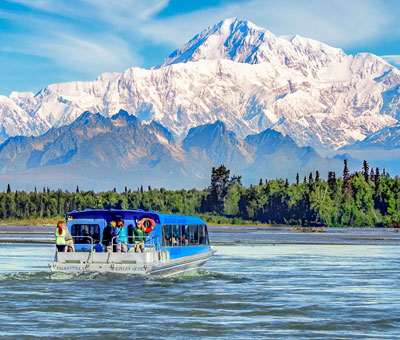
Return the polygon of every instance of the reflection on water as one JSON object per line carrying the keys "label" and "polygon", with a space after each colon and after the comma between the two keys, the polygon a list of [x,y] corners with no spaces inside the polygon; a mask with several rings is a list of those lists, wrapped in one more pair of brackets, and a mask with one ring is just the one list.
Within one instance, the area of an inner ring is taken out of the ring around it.
{"label": "reflection on water", "polygon": [[217,254],[202,270],[168,278],[148,278],[117,274],[88,273],[79,275],[50,273],[47,268],[47,263],[53,260],[54,247],[49,245],[0,245],[0,293],[2,300],[0,307],[0,337],[15,339],[36,337],[99,338],[143,338],[148,339],[227,338],[231,339],[258,338],[291,339],[295,338],[352,339],[398,339],[400,332],[400,269],[400,248],[395,246],[357,245],[250,245],[216,246]]}

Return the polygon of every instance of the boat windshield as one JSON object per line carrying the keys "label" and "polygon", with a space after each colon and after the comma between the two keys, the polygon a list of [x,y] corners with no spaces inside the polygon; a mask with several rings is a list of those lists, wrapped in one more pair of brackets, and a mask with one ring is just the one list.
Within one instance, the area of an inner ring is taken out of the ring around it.
{"label": "boat windshield", "polygon": [[77,244],[91,244],[91,243],[93,239],[93,244],[98,244],[100,241],[100,226],[97,224],[73,224],[71,227],[71,234],[74,238],[74,243]]}

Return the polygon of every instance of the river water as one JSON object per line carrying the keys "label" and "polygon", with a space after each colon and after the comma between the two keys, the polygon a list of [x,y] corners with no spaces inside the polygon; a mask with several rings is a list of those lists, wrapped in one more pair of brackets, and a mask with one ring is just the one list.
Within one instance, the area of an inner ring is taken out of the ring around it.
{"label": "river water", "polygon": [[[61,338],[68,339],[190,339],[194,338],[211,339],[391,339],[400,339],[400,246],[381,244],[332,245],[326,244],[262,244],[259,237],[257,243],[235,243],[237,235],[231,237],[232,244],[216,243],[216,255],[201,270],[169,278],[140,278],[122,274],[91,274],[73,275],[48,272],[47,264],[53,260],[54,246],[47,244],[0,244],[0,338],[9,339]],[[212,240],[221,238],[221,233],[210,234]]]}

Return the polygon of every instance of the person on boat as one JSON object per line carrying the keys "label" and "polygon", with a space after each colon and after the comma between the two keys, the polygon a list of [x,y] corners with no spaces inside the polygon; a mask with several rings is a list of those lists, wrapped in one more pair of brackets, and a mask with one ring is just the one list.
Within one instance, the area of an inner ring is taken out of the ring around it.
{"label": "person on boat", "polygon": [[62,229],[65,231],[65,252],[75,252],[74,244],[72,236],[68,229],[67,225],[64,225],[62,221],[58,221],[57,226],[58,228],[61,224]]}
{"label": "person on boat", "polygon": [[144,244],[144,243],[146,235],[145,227],[143,225],[140,221],[136,221],[136,225],[133,229],[133,234],[132,236],[135,244],[134,248],[136,253],[137,252],[139,251],[144,252],[145,247]]}
{"label": "person on boat", "polygon": [[66,233],[64,229],[62,227],[62,223],[60,220],[57,224],[56,231],[55,229],[56,243],[57,251],[60,252],[64,252],[65,250],[65,246],[66,242],[65,239]]}
{"label": "person on boat", "polygon": [[127,244],[128,240],[128,236],[126,228],[125,229],[123,221],[119,220],[117,223],[117,225],[116,230],[115,228],[117,238],[116,239],[116,251],[119,252],[127,252],[128,250]]}
{"label": "person on boat", "polygon": [[116,222],[114,221],[110,221],[104,229],[103,231],[103,235],[102,244],[104,245],[106,253],[107,252],[113,252],[113,245],[116,235],[115,226],[116,228]]}

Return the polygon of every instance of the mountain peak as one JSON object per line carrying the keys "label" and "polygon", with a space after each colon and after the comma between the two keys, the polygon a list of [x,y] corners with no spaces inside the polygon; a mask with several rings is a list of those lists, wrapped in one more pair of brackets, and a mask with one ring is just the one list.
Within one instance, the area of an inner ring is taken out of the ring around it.
{"label": "mountain peak", "polygon": [[230,59],[238,62],[257,63],[258,61],[255,54],[258,48],[259,44],[265,41],[265,36],[272,40],[276,38],[273,34],[266,30],[257,26],[249,21],[243,21],[236,18],[229,18],[209,27],[197,35],[181,48],[175,51],[165,59],[161,67],[168,65],[184,62],[201,60]]}
{"label": "mountain peak", "polygon": [[229,18],[209,27],[197,35],[181,48],[175,51],[166,58],[161,66],[162,67],[173,64],[205,60],[228,59],[242,63],[256,64],[264,62],[272,62],[279,64],[296,68],[311,61],[315,63],[323,65],[327,55],[335,58],[344,57],[345,55],[341,49],[332,47],[318,41],[312,39],[304,38],[298,35],[283,36],[279,37],[265,29],[260,27],[249,21],[245,21],[234,18]]}

